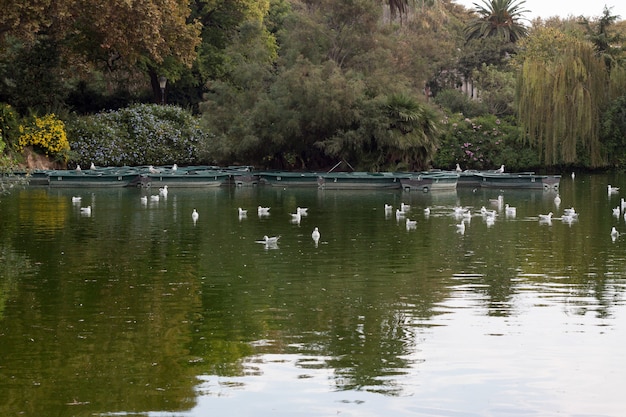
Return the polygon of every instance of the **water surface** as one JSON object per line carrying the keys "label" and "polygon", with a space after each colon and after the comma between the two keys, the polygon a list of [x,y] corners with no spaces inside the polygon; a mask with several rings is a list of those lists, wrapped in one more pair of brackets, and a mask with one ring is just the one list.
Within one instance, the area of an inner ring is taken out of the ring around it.
{"label": "water surface", "polygon": [[[445,193],[375,192],[269,188],[170,189],[167,199],[142,204],[140,197],[158,190],[86,190],[28,188],[0,198],[0,412],[4,415],[47,416],[204,416],[208,415],[291,416],[552,416],[622,416],[626,331],[624,293],[626,282],[626,227],[624,217],[611,215],[621,196],[607,194],[606,183],[626,187],[622,176],[582,176],[562,178],[559,208],[554,205],[555,192],[460,189]],[[398,207],[402,202],[412,205],[408,217],[419,221],[413,230],[382,209],[386,203]],[[453,207],[468,207],[473,214],[461,235]],[[580,218],[570,223],[560,220],[564,208],[575,207]],[[481,206],[499,211],[493,225],[478,213]],[[281,236],[277,247],[257,243],[264,235]],[[298,206],[310,208],[299,224],[290,221]],[[271,206],[270,216],[257,217],[258,205]],[[504,203],[518,208],[515,218],[505,216]],[[551,224],[540,222],[537,215],[555,212]],[[613,225],[625,234],[613,241],[609,233]],[[310,236],[316,225],[322,234],[317,245]],[[92,216],[81,215],[80,206],[92,205]],[[190,215],[195,207],[201,215],[195,225]],[[249,210],[245,218],[238,217],[238,206]],[[73,204],[70,197],[81,195],[81,204]],[[493,203],[502,194],[502,208]]]}

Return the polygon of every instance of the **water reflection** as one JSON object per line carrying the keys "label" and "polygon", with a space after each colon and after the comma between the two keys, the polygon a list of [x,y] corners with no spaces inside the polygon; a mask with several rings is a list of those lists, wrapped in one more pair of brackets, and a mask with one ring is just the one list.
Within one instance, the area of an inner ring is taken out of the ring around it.
{"label": "water reflection", "polygon": [[[610,240],[610,227],[626,230],[623,218],[610,215],[619,198],[606,195],[606,179],[581,175],[564,181],[560,191],[561,207],[576,208],[577,221],[562,220],[568,214],[554,203],[556,192],[461,190],[453,193],[349,192],[263,188],[196,190],[170,190],[153,201],[154,190],[97,190],[82,193],[80,206],[72,202],[77,190],[28,189],[0,200],[3,273],[0,280],[0,405],[5,415],[88,415],[177,413],[196,416],[230,407],[247,415],[293,415],[293,407],[305,407],[303,414],[379,415],[393,408],[398,415],[458,414],[505,415],[521,409],[527,415],[544,415],[576,405],[578,410],[618,415],[609,390],[597,394],[604,405],[597,411],[598,399],[585,401],[584,381],[594,372],[612,372],[613,366],[599,361],[581,368],[579,362],[598,355],[623,356],[625,258],[622,239]],[[240,217],[238,209],[250,210],[270,206],[270,214]],[[384,207],[403,208],[405,220],[397,221]],[[569,381],[582,384],[556,394],[554,388]],[[550,225],[542,225],[538,215],[554,211]],[[92,216],[82,216],[77,208],[91,204]],[[623,386],[624,376],[611,375],[611,382]],[[316,226],[323,233],[319,243],[311,233]],[[293,222],[301,207],[310,210]],[[506,204],[516,209],[515,216],[506,213]],[[195,208],[201,214],[197,220],[190,215]],[[417,222],[407,229],[406,217]],[[281,236],[276,243],[263,236]]]}

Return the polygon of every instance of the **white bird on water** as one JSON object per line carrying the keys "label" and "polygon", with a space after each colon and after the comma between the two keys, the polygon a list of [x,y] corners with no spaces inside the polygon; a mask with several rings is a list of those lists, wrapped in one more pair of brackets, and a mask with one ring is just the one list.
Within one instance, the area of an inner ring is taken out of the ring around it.
{"label": "white bird on water", "polygon": [[554,199],[554,203],[557,208],[559,207],[561,203],[561,199],[559,194],[558,193]]}
{"label": "white bird on water", "polygon": [[291,218],[291,222],[299,225],[301,221],[302,214],[301,214],[300,210],[297,210],[296,213],[290,213]]}
{"label": "white bird on water", "polygon": [[405,212],[399,209],[396,209],[396,219],[400,219],[404,217],[406,214]]}
{"label": "white bird on water", "polygon": [[510,204],[506,204],[505,207],[505,215],[508,217],[512,218],[516,217],[516,207],[512,207],[508,205]]}
{"label": "white bird on water", "polygon": [[146,205],[148,201],[148,200],[147,196],[141,196],[140,199],[142,205]]}
{"label": "white bird on water", "polygon": [[417,222],[417,220],[410,220],[408,217],[406,220],[406,229],[408,230],[416,228]]}
{"label": "white bird on water", "polygon": [[150,197],[150,201],[157,202],[160,200],[160,196],[155,194],[156,195],[151,195]]}
{"label": "white bird on water", "polygon": [[400,209],[402,212],[406,212],[410,210],[411,206],[407,204],[403,203],[401,203]]}
{"label": "white bird on water", "polygon": [[298,213],[302,216],[307,216],[308,214],[308,208],[301,207],[297,207],[296,212]]}
{"label": "white bird on water", "polygon": [[609,184],[610,185],[607,185],[608,194],[617,194],[619,191],[619,187],[613,187]]}
{"label": "white bird on water", "polygon": [[194,208],[191,217],[192,215],[192,219],[195,225],[199,217],[199,214],[195,208]]}
{"label": "white bird on water", "polygon": [[315,227],[311,235],[312,238],[315,242],[317,244],[321,236],[319,231],[318,227]]}
{"label": "white bird on water", "polygon": [[88,207],[81,207],[80,211],[82,215],[91,216],[91,211],[92,213],[91,206],[86,206]]}
{"label": "white bird on water", "polygon": [[539,221],[541,221],[550,222],[552,218],[553,214],[553,212],[549,212],[548,214],[540,214],[538,215]]}
{"label": "white bird on water", "polygon": [[427,217],[430,215],[431,211],[430,207],[426,207],[424,210],[424,214],[426,218]]}
{"label": "white bird on water", "polygon": [[270,207],[268,207],[258,206],[257,211],[259,217],[265,216],[269,216],[270,214]]}
{"label": "white bird on water", "polygon": [[393,208],[392,205],[388,204],[385,204],[384,207],[385,212],[391,212]]}
{"label": "white bird on water", "polygon": [[616,228],[616,227],[613,226],[610,235],[611,233],[611,237],[615,240],[618,236],[619,238],[619,233]]}
{"label": "white bird on water", "polygon": [[281,236],[269,237],[266,235],[265,235],[262,240],[257,241],[257,243],[263,243],[269,245],[276,245],[278,242]]}
{"label": "white bird on water", "polygon": [[168,187],[169,186],[165,185],[159,189],[159,194],[164,197],[167,197],[168,193]]}
{"label": "white bird on water", "polygon": [[82,198],[79,196],[73,196],[72,199],[72,203],[76,203],[77,204],[81,202]]}
{"label": "white bird on water", "polygon": [[620,214],[621,211],[619,206],[617,207],[616,207],[612,209],[613,215],[614,216],[618,218],[619,218]]}
{"label": "white bird on water", "polygon": [[457,232],[461,234],[464,234],[465,230],[465,224],[462,220],[462,222],[456,225],[457,229]]}
{"label": "white bird on water", "polygon": [[239,206],[238,211],[239,217],[243,217],[247,216],[247,210],[243,209],[240,207]]}

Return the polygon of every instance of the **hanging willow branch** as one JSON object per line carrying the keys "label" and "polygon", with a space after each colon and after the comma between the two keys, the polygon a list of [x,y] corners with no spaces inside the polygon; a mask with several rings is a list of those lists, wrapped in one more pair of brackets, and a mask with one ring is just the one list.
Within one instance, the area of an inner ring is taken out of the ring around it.
{"label": "hanging willow branch", "polygon": [[537,145],[546,164],[551,165],[577,163],[581,156],[577,153],[584,150],[593,168],[604,164],[599,137],[600,124],[599,119],[601,110],[608,100],[608,75],[604,63],[598,58],[590,44],[583,42],[574,42],[552,60],[527,59],[523,64],[518,86],[519,116],[530,143]]}

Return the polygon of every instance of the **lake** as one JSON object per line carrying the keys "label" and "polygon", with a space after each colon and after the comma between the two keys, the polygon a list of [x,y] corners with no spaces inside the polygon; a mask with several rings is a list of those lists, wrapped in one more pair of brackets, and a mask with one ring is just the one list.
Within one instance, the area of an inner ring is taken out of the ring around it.
{"label": "lake", "polygon": [[[626,193],[626,176],[578,174],[574,180],[567,174],[561,179],[559,207],[553,191],[459,189],[454,192],[348,191],[262,187],[170,190],[167,197],[143,203],[141,197],[159,193],[157,189],[59,189],[28,187],[0,197],[0,414],[7,416],[339,416],[623,416],[626,379],[626,221],[612,212]],[[401,202],[411,206],[407,216],[418,223],[412,229],[394,215]],[[257,242],[265,236],[281,236],[276,246]],[[291,219],[298,206],[309,208],[297,223]],[[493,221],[479,212],[481,207],[498,212]],[[562,217],[564,209],[574,207],[578,218]],[[623,193],[607,194],[607,184],[622,187]],[[270,215],[258,216],[257,206],[270,206]],[[471,217],[455,214],[455,207],[469,208]],[[539,214],[555,213],[551,222],[540,221]],[[504,203],[516,208],[515,216],[505,214]],[[316,226],[322,235],[317,243],[310,236]],[[238,207],[249,210],[245,217],[238,216]],[[384,204],[393,204],[393,212],[385,213]],[[191,216],[194,207],[200,215],[195,223]],[[612,226],[623,235],[611,238]],[[80,211],[91,205],[91,215]]]}

